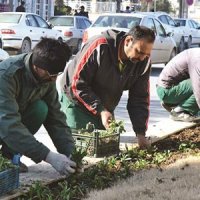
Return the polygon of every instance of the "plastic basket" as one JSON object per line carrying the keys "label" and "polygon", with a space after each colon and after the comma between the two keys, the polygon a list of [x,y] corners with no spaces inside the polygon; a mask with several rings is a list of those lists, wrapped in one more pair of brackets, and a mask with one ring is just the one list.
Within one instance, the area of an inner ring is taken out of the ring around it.
{"label": "plastic basket", "polygon": [[87,155],[89,156],[98,157],[102,157],[110,155],[118,154],[119,152],[120,133],[115,133],[110,135],[102,136],[100,136],[100,132],[97,130],[93,131],[95,132],[90,133],[90,135],[80,134],[76,133],[72,133],[73,139],[74,137],[76,147],[87,148]]}
{"label": "plastic basket", "polygon": [[0,172],[0,196],[1,196],[19,187],[19,167],[16,167]]}

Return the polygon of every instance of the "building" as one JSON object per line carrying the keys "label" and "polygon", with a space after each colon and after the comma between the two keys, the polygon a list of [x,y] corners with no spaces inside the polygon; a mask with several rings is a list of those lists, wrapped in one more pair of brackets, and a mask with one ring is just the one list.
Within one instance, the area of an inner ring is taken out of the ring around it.
{"label": "building", "polygon": [[[49,19],[50,17],[54,15],[54,0],[24,0],[25,2],[25,4],[26,12],[35,13],[39,15],[45,19]],[[4,11],[15,11],[17,6],[21,5],[20,4],[21,0],[0,0],[0,6],[1,12]],[[2,10],[1,8],[2,6]],[[4,8],[6,9],[3,9]]]}

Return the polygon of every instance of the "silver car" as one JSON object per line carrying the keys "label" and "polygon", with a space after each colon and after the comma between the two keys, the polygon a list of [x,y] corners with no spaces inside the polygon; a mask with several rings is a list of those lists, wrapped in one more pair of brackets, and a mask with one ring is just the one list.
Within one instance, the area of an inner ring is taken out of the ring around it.
{"label": "silver car", "polygon": [[185,44],[186,48],[190,48],[192,45],[196,45],[196,44],[200,46],[200,26],[197,21],[190,19],[178,18],[174,20],[178,23],[179,23],[180,27],[182,27],[182,28],[184,32],[185,40]]}
{"label": "silver car", "polygon": [[90,20],[88,18],[81,16],[68,16],[64,15],[66,16],[57,16],[51,17],[48,21],[48,23],[52,24],[54,29],[58,30],[62,33],[63,39],[63,40],[67,42],[67,43],[73,50],[73,52],[78,52],[76,51],[80,50],[82,42],[82,37],[85,29],[89,27],[91,24]]}
{"label": "silver car", "polygon": [[51,28],[43,18],[38,15],[32,13],[18,12],[3,12],[1,13],[0,14],[0,28],[2,39],[3,45],[3,49],[8,50],[13,50],[13,49],[18,51],[21,53],[26,53],[30,51],[34,48],[34,47],[41,39],[41,37],[51,37],[60,40],[62,40],[62,36],[60,32]]}
{"label": "silver car", "polygon": [[100,15],[92,25],[85,31],[83,39],[83,43],[85,43],[87,39],[106,30],[111,29],[116,29],[116,30],[128,32],[131,28],[137,25],[142,25],[150,28],[155,31],[156,35],[156,39],[154,43],[153,49],[151,55],[151,59],[153,64],[160,63],[167,63],[170,59],[176,55],[176,44],[171,35],[167,35],[164,28],[159,20],[158,20],[153,16],[151,16],[139,13],[130,14],[122,13],[116,13],[114,14],[104,14]]}
{"label": "silver car", "polygon": [[173,19],[170,15],[164,12],[148,12],[149,15],[153,15],[158,19],[160,20],[164,27],[167,33],[171,32],[173,34],[172,37],[173,37],[177,47],[178,52],[180,52],[184,50],[185,48],[185,40],[184,33],[182,27],[179,26]]}

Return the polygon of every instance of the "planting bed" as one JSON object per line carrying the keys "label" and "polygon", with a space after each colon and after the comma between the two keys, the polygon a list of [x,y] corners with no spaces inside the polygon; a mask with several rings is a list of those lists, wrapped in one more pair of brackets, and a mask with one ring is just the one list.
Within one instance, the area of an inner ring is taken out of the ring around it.
{"label": "planting bed", "polygon": [[53,200],[60,199],[58,200],[82,199],[87,196],[89,191],[95,189],[101,190],[107,188],[111,186],[118,181],[133,176],[137,175],[141,169],[159,168],[161,170],[165,167],[174,162],[182,158],[186,157],[190,155],[200,155],[200,127],[193,128],[184,130],[177,134],[170,136],[167,138],[155,143],[151,149],[147,151],[145,150],[140,150],[136,148],[129,150],[128,149],[122,153],[117,157],[110,157],[100,162],[96,165],[88,169],[83,173],[74,175],[67,178],[68,182],[63,180],[58,183],[53,183],[48,186],[43,186],[39,183],[34,184],[31,188],[29,193],[23,196],[14,199],[38,199]]}

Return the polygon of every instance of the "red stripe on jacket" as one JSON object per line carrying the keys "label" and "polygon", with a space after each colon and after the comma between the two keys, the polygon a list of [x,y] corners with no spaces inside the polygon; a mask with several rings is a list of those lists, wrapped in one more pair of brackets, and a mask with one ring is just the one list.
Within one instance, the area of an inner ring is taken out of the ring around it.
{"label": "red stripe on jacket", "polygon": [[93,52],[98,46],[102,44],[106,44],[107,42],[106,38],[100,38],[96,40],[95,40],[90,46],[86,52],[81,59],[78,65],[77,70],[73,78],[72,85],[72,90],[77,99],[91,112],[96,115],[97,111],[88,104],[79,96],[77,88],[77,83],[79,79],[80,75],[80,73],[84,67],[89,58]]}

